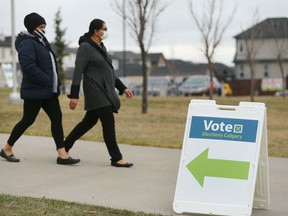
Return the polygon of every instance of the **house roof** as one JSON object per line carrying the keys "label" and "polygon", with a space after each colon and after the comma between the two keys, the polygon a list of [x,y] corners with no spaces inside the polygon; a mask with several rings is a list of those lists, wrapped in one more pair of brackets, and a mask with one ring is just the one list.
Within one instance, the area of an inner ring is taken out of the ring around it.
{"label": "house roof", "polygon": [[[199,63],[197,64],[190,62],[179,60],[168,60],[170,67],[171,74],[170,75],[174,74],[175,75],[189,76],[190,75],[202,75],[210,73],[209,72],[208,66],[207,64]],[[225,75],[231,75],[234,73],[234,69],[228,66],[221,63],[214,63],[214,67],[218,76]]]}
{"label": "house roof", "polygon": [[284,17],[280,18],[269,18],[255,25],[235,36],[233,36],[237,39],[252,38],[288,38],[288,18]]}
{"label": "house roof", "polygon": [[[129,51],[125,51],[126,62],[132,62],[139,61],[141,60],[141,56],[140,54]],[[123,61],[123,51],[109,51],[109,55],[113,58],[115,58],[121,61]]]}
{"label": "house roof", "polygon": [[[142,76],[142,66],[140,64],[134,63],[132,64],[126,64],[125,68],[126,70],[126,71],[125,75],[128,76]],[[116,76],[121,77],[125,76],[124,75],[123,69],[123,65],[121,64],[118,70],[115,70],[115,72]]]}
{"label": "house roof", "polygon": [[[126,62],[137,62],[141,61],[141,54],[132,52],[131,51],[127,51],[125,52]],[[149,59],[149,61],[153,63],[157,63],[160,59],[161,58],[165,59],[162,53],[150,53],[148,54],[147,55],[147,59]],[[124,55],[123,56],[123,51],[109,51],[110,56],[113,58],[115,58],[121,61],[123,61]]]}
{"label": "house roof", "polygon": [[150,76],[165,76],[170,75],[172,74],[171,70],[172,69],[166,66],[164,67],[153,67],[151,71]]}
{"label": "house roof", "polygon": [[169,65],[171,69],[171,73],[175,74],[179,74],[183,75],[184,73],[184,75],[191,74],[192,70],[193,64],[192,62],[186,61],[175,59],[171,60],[167,60],[167,62]]}

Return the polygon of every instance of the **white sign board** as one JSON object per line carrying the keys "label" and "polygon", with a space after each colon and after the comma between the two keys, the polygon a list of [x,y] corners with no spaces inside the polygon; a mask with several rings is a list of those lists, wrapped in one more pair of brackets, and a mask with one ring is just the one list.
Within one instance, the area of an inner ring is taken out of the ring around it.
{"label": "white sign board", "polygon": [[[191,100],[189,107],[179,168],[173,208],[176,213],[197,213],[213,215],[246,216],[251,216],[258,168],[259,157],[261,144],[267,147],[266,111],[265,104],[261,103],[240,102],[239,106],[225,106],[216,105],[216,102],[212,100]],[[266,194],[264,198],[264,203],[260,201],[259,207],[267,207],[269,202],[268,187],[268,180],[265,179],[266,184],[264,186]],[[261,168],[264,170],[265,178],[268,178],[267,151],[265,159],[266,166]]]}

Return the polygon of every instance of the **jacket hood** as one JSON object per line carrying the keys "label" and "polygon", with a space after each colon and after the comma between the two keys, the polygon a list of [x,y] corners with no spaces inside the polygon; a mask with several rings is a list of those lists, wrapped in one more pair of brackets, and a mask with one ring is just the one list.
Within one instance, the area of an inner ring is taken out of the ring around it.
{"label": "jacket hood", "polygon": [[114,69],[113,65],[112,64],[112,60],[111,58],[108,54],[106,50],[106,48],[103,43],[102,41],[101,43],[101,47],[99,46],[90,38],[89,33],[85,33],[84,35],[80,37],[78,42],[79,46],[83,43],[85,42],[88,43],[97,49],[107,62],[108,62],[112,69]]}
{"label": "jacket hood", "polygon": [[79,38],[78,43],[80,47],[81,42],[82,43],[85,42],[89,43],[90,42],[91,43],[90,39],[91,40],[88,33],[85,33],[84,35]]}
{"label": "jacket hood", "polygon": [[33,40],[37,42],[38,43],[40,43],[45,46],[46,46],[46,47],[49,51],[53,53],[53,52],[48,41],[47,41],[46,37],[44,37],[42,42],[40,42],[40,40],[39,39],[28,32],[27,31],[23,31],[19,33],[15,41],[15,47],[18,52],[18,48],[21,42],[25,40]]}
{"label": "jacket hood", "polygon": [[26,31],[23,31],[19,33],[15,41],[15,47],[18,52],[18,47],[20,43],[24,40],[29,39],[34,39],[34,40],[36,39],[33,35]]}

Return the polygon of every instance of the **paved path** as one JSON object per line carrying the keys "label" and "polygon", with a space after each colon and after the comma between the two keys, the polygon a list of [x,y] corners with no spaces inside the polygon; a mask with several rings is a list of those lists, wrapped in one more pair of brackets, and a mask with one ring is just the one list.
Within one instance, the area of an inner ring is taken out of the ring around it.
{"label": "paved path", "polygon": [[[71,151],[72,156],[81,158],[81,164],[73,166],[56,165],[56,157],[55,146],[51,137],[22,136],[16,144],[14,150],[15,155],[21,160],[20,163],[8,163],[4,159],[0,158],[0,193],[15,195],[35,197],[43,197],[110,207],[114,208],[157,213],[165,215],[174,215],[172,207],[175,189],[181,150],[177,149],[169,149],[150,147],[143,147],[127,145],[120,145],[121,150],[126,159],[130,160],[135,163],[135,167],[127,169],[111,167],[109,161],[109,157],[106,149],[105,144],[85,141],[79,141]],[[268,210],[261,210],[253,209],[253,216],[288,216],[288,159],[284,158],[269,158],[270,174],[270,186],[271,204]],[[0,134],[1,146],[5,143],[9,134]]]}

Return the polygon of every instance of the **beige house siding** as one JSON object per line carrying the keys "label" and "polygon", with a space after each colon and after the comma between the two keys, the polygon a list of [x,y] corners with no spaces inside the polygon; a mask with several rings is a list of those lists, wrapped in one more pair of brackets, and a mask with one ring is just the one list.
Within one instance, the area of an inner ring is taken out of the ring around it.
{"label": "beige house siding", "polygon": [[[251,77],[250,69],[248,63],[247,46],[250,47],[249,50],[253,47],[253,55],[255,71],[255,79],[270,78],[281,78],[281,74],[279,65],[277,60],[277,56],[281,53],[281,57],[283,65],[284,72],[284,76],[288,76],[288,20],[285,16],[281,18],[269,18],[235,36],[236,40],[236,51],[234,60],[235,66],[235,73],[236,79],[250,79]],[[278,50],[277,44],[279,48]]]}
{"label": "beige house siding", "polygon": [[[255,72],[256,70],[255,79],[259,79],[267,77],[270,78],[281,78],[281,74],[279,66],[277,62],[277,55],[279,52],[277,49],[276,44],[274,39],[267,39],[259,40],[260,39],[253,41],[253,47],[255,51]],[[237,49],[235,57],[235,67],[236,79],[247,79],[251,78],[250,68],[249,68],[247,60],[247,46],[244,40],[238,40],[236,43]],[[288,42],[288,38],[286,39],[279,39],[278,41],[282,46],[286,46],[287,50],[284,54],[282,58],[283,58],[283,65],[285,76],[288,75]],[[248,41],[249,46],[251,47],[251,41]]]}

